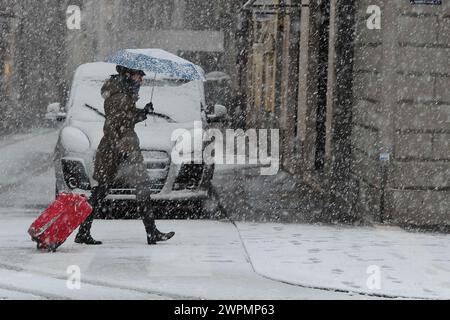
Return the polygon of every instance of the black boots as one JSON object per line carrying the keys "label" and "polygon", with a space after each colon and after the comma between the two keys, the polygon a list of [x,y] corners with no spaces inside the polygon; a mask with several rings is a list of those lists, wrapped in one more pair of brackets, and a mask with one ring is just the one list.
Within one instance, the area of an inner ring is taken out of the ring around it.
{"label": "black boots", "polygon": [[157,243],[157,242],[166,241],[172,238],[175,234],[175,232],[163,233],[157,229],[155,224],[155,220],[153,216],[152,205],[146,202],[139,202],[137,208],[140,215],[143,221],[147,235],[147,242],[149,245],[153,245]]}
{"label": "black boots", "polygon": [[92,245],[100,245],[103,243],[100,241],[96,241],[98,240],[93,239],[91,235],[83,235],[77,234],[76,238],[75,239],[75,243],[81,244]]}
{"label": "black boots", "polygon": [[95,213],[95,209],[99,207],[102,201],[107,194],[108,188],[104,187],[94,187],[91,196],[88,201],[93,209],[91,214],[81,225],[75,239],[75,243],[81,244],[92,245],[101,245],[103,242],[93,239],[90,233],[91,228],[94,218]]}
{"label": "black boots", "polygon": [[[172,238],[175,234],[175,232],[163,233],[156,228],[152,205],[151,201],[145,200],[141,200],[143,193],[139,193],[137,197],[137,210],[143,221],[147,235],[147,243],[152,245],[162,241],[166,241]],[[91,196],[88,201],[93,208],[93,212],[91,214],[81,225],[75,239],[75,243],[91,245],[101,245],[102,241],[97,241],[93,239],[90,233],[91,228],[94,218],[95,209],[100,207],[102,201],[106,196],[109,188],[100,186],[93,189]],[[148,196],[143,198],[148,200]]]}
{"label": "black boots", "polygon": [[75,239],[75,243],[91,245],[101,245],[102,243],[101,241],[97,241],[93,239],[90,233],[91,226],[94,219],[94,213],[92,213],[81,225]]}
{"label": "black boots", "polygon": [[157,242],[166,241],[172,238],[175,234],[176,233],[172,231],[168,233],[163,233],[156,229],[156,231],[152,234],[147,234],[147,242],[149,245],[153,245],[157,243]]}

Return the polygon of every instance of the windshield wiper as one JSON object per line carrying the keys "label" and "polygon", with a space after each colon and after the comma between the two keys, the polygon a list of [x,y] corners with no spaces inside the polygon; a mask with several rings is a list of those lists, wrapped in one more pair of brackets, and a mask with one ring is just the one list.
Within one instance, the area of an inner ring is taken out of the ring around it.
{"label": "windshield wiper", "polygon": [[[147,115],[149,115],[156,116],[164,119],[168,121],[169,122],[174,123],[177,121],[173,120],[170,116],[160,113],[156,112],[152,112]],[[85,106],[86,107],[95,112],[99,115],[105,118],[106,118],[105,114],[100,111],[96,108],[88,104],[84,104]]]}
{"label": "windshield wiper", "polygon": [[96,108],[92,106],[91,106],[88,104],[84,104],[85,106],[95,112],[99,115],[105,118],[106,118],[105,114],[100,111]]}
{"label": "windshield wiper", "polygon": [[160,113],[156,112],[152,112],[148,114],[148,115],[152,116],[156,116],[164,119],[171,123],[175,123],[177,121],[173,120],[170,116]]}

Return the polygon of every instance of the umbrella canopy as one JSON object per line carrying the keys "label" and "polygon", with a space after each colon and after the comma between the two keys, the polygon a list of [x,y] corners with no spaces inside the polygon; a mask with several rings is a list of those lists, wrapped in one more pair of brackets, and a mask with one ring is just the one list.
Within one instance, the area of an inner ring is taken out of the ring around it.
{"label": "umbrella canopy", "polygon": [[107,62],[133,69],[147,71],[154,73],[187,80],[205,80],[202,70],[200,67],[188,61],[168,52],[160,49],[123,49],[112,55],[107,58],[106,61]]}

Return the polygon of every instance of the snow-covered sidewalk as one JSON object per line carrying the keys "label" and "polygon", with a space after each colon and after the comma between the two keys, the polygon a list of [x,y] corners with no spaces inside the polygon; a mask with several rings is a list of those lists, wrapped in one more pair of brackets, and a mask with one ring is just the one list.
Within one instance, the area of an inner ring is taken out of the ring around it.
{"label": "snow-covered sidewalk", "polygon": [[335,226],[312,224],[321,213],[321,198],[296,178],[282,171],[277,176],[261,176],[257,168],[233,168],[222,166],[216,172],[214,183],[221,204],[229,217],[235,221],[245,248],[255,271],[266,278],[301,286],[364,293],[379,296],[413,298],[450,298],[450,235],[427,233],[413,233],[394,227],[383,226],[369,227]]}
{"label": "snow-covered sidewalk", "polygon": [[318,288],[330,288],[385,296],[412,298],[450,299],[450,235],[411,233],[393,227],[346,227],[291,224],[236,223],[254,268],[257,273],[268,278],[294,284]]}
{"label": "snow-covered sidewalk", "polygon": [[[84,299],[108,299],[112,298],[153,299],[157,298],[170,299],[347,299],[363,299],[368,297],[299,287],[267,279],[254,272],[243,247],[237,231],[231,223],[224,221],[158,221],[158,227],[162,230],[174,230],[178,233],[171,241],[148,247],[145,240],[145,232],[141,221],[94,221],[93,234],[105,243],[101,246],[94,247],[75,244],[72,237],[55,253],[49,253],[37,250],[25,232],[36,213],[13,211],[0,211],[0,295],[13,292],[39,298]],[[66,285],[69,276],[67,272],[70,266],[79,266],[81,273],[81,290],[70,290]]]}
{"label": "snow-covered sidewalk", "polygon": [[[146,245],[142,223],[138,221],[96,221],[92,233],[104,242],[103,246],[93,247],[74,244],[72,236],[56,253],[39,252],[26,235],[26,230],[35,213],[14,211],[2,209],[0,213],[0,291],[19,292],[39,298],[103,299],[107,298],[158,299],[200,298],[207,299],[312,299],[371,298],[357,293],[363,293],[380,297],[421,298],[450,299],[450,236],[410,233],[401,230],[376,228],[351,228],[289,224],[257,223],[237,223],[237,228],[231,223],[224,221],[158,221],[161,230],[175,230],[178,234],[171,241],[154,246]],[[69,290],[66,285],[68,277],[67,268],[74,265],[80,267],[82,285],[80,290]]]}

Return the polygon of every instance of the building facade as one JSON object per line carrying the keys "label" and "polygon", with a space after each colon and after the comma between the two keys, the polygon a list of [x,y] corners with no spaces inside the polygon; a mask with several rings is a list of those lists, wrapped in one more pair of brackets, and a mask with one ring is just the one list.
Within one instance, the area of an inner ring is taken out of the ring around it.
{"label": "building facade", "polygon": [[16,105],[16,101],[14,101],[15,94],[13,86],[13,68],[16,40],[14,37],[14,29],[17,24],[17,19],[11,6],[5,3],[0,6],[0,33],[2,36],[0,43],[0,112],[2,116],[0,122],[0,133],[4,133],[8,131],[10,125],[7,120],[11,117],[10,115],[14,110],[14,105]]}
{"label": "building facade", "polygon": [[450,29],[450,3],[444,0],[441,5],[427,5],[413,4],[408,0],[397,1],[379,0],[250,0],[245,5],[242,12],[247,22],[246,42],[242,44],[246,49],[247,67],[241,70],[240,77],[247,87],[246,110],[247,127],[264,127],[279,128],[281,133],[282,162],[285,170],[300,175],[305,181],[327,197],[327,205],[318,220],[325,221],[376,223],[380,222],[431,228],[439,226],[447,230],[450,225]]}
{"label": "building facade", "polygon": [[[102,61],[110,54],[122,48],[161,48],[186,58],[202,66],[205,72],[221,71],[230,75],[232,79],[236,79],[236,38],[235,34],[237,15],[241,2],[237,0],[204,1],[200,0],[47,0],[40,1],[24,0],[1,0],[0,6],[0,92],[1,132],[8,132],[36,125],[42,125],[47,105],[54,102],[64,102],[71,84],[74,71],[80,64],[95,61]],[[77,6],[80,10],[80,20],[79,27],[69,27],[68,22],[76,13],[68,6]],[[233,82],[233,88],[237,89],[238,83]]]}
{"label": "building facade", "polygon": [[28,0],[13,1],[9,0],[1,0],[0,5],[0,91],[1,133],[7,133],[41,125],[48,104],[59,100],[63,97],[65,90],[65,49],[65,10],[60,0],[44,0],[39,2]]}
{"label": "building facade", "polygon": [[103,61],[108,55],[122,48],[160,48],[181,56],[201,66],[206,72],[219,71],[225,72],[236,79],[236,43],[235,34],[237,13],[240,8],[240,1],[234,0],[207,1],[201,0],[171,0],[167,1],[151,0],[79,0],[69,2],[73,5],[78,5],[82,12],[81,30],[69,30],[67,34],[67,53],[68,57],[67,78],[69,79],[78,65],[91,61]]}

